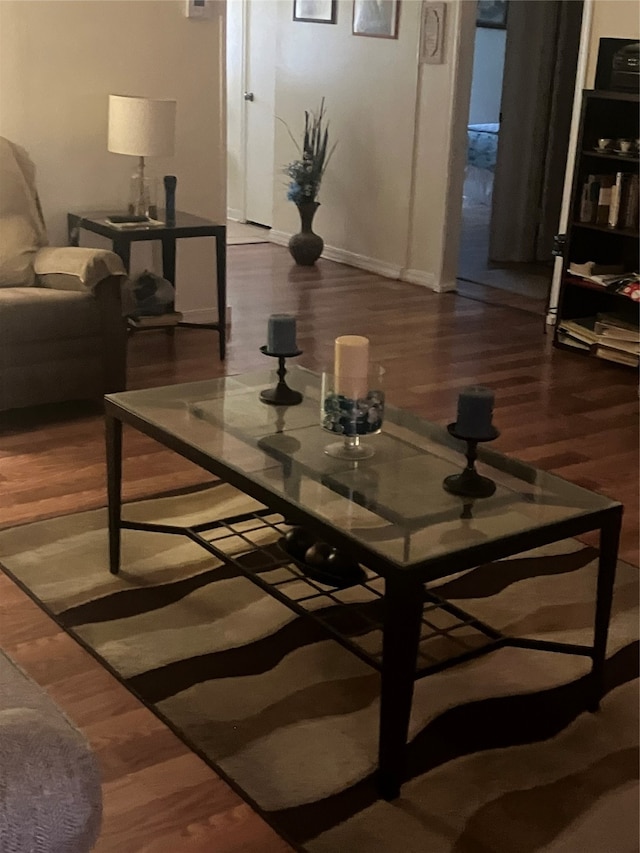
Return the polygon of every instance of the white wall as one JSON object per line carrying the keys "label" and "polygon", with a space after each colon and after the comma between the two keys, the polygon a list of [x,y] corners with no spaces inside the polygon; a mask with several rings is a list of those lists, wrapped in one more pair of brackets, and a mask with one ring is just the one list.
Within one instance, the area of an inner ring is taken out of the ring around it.
{"label": "white wall", "polygon": [[506,30],[476,26],[471,96],[469,114],[469,123],[495,123],[499,121],[506,40]]}
{"label": "white wall", "polygon": [[[107,105],[110,92],[177,99],[176,156],[147,162],[156,175],[177,174],[177,208],[223,221],[226,211],[226,132],[224,121],[224,4],[214,3],[210,20],[185,19],[181,0],[0,0],[0,134],[27,148],[36,165],[38,185],[52,243],[66,243],[66,211],[104,208],[123,209],[127,203],[129,175],[135,170],[135,159],[107,152]],[[191,316],[208,317],[215,303],[214,241],[191,239],[178,242],[178,307]],[[140,245],[131,266],[148,266],[151,260]]]}
{"label": "white wall", "polygon": [[474,36],[476,12],[475,0],[447,3],[447,40],[444,65],[421,65],[417,110],[416,152],[412,196],[412,217],[406,270],[403,277],[410,281],[430,286],[437,290],[454,290],[456,283],[461,216],[462,190],[468,143],[466,130],[469,106],[472,66],[472,47]]}
{"label": "white wall", "polygon": [[593,88],[597,59],[600,38],[615,38],[640,39],[640,13],[636,0],[596,0],[593,4],[593,14],[591,28],[586,83],[586,88]]}
{"label": "white wall", "polygon": [[[419,3],[402,3],[399,39],[364,38],[352,36],[352,2],[339,2],[337,25],[293,22],[289,3],[280,2],[277,40],[276,115],[285,121],[296,139],[301,140],[305,109],[316,109],[325,95],[332,140],[339,142],[320,190],[320,205],[313,229],[323,236],[326,245],[354,257],[371,259],[395,275],[405,264],[415,120]],[[285,128],[277,122],[275,144],[274,230],[289,234],[298,230],[299,220],[295,206],[286,199],[286,181],[281,168],[298,156]]]}
{"label": "white wall", "polygon": [[[450,206],[454,231],[464,160],[464,128],[452,137],[453,112],[461,107],[466,121],[471,67],[456,104],[454,92],[459,63],[456,47],[463,10],[470,21],[475,11],[475,2],[447,3],[445,62],[441,65],[418,65],[421,2],[402,2],[398,40],[352,36],[352,0],[339,0],[337,25],[293,22],[289,2],[280,2],[277,38],[276,115],[285,121],[296,138],[301,137],[305,109],[315,109],[324,95],[329,118],[331,139],[339,142],[321,188],[314,228],[324,238],[327,257],[439,289],[449,289],[455,285],[455,270],[444,272],[445,222]],[[273,239],[282,243],[300,227],[296,207],[286,199],[286,181],[281,169],[297,155],[293,144],[282,124],[276,123]]]}
{"label": "white wall", "polygon": [[244,86],[243,59],[244,17],[242,0],[228,0],[226,20],[227,26],[226,58],[227,66],[227,150],[228,154],[227,165],[227,202],[228,214],[231,219],[239,220],[243,218],[245,205],[243,176],[244,164],[244,137],[242,127],[242,114],[244,110],[243,91]]}

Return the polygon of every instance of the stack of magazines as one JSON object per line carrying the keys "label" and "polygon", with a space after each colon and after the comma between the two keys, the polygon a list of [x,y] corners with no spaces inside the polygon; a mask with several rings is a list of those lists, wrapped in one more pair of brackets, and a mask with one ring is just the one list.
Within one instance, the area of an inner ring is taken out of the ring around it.
{"label": "stack of magazines", "polygon": [[637,319],[610,313],[600,313],[593,317],[560,320],[558,330],[558,340],[565,344],[581,350],[587,350],[597,357],[634,367],[638,367],[640,363],[640,329]]}

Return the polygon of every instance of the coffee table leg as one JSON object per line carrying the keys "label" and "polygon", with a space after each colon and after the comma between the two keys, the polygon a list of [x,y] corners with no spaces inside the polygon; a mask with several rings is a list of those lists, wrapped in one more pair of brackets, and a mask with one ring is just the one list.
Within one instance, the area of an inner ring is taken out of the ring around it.
{"label": "coffee table leg", "polygon": [[122,421],[109,415],[105,415],[107,471],[108,513],[109,548],[109,565],[111,573],[118,574],[120,566],[121,512],[122,441]]}
{"label": "coffee table leg", "polygon": [[219,336],[219,352],[220,360],[224,361],[226,354],[226,228],[222,233],[217,235],[215,239],[216,249],[216,267],[217,289],[218,318]]}
{"label": "coffee table leg", "polygon": [[400,795],[400,788],[405,776],[406,745],[413,694],[417,654],[423,608],[423,584],[386,579],[380,720],[378,786],[381,796],[388,801]]}
{"label": "coffee table leg", "polygon": [[592,676],[592,691],[588,706],[591,711],[597,710],[601,699],[604,694],[604,668],[615,577],[622,515],[622,508],[610,514],[601,529],[594,636]]}

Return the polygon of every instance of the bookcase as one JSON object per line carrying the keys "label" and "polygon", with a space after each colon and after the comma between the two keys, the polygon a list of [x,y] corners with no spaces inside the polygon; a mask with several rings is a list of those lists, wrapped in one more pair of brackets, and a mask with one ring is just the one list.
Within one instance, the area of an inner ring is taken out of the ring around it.
{"label": "bookcase", "polygon": [[[583,94],[576,160],[572,184],[571,209],[563,253],[563,268],[554,341],[557,347],[631,366],[637,366],[640,341],[638,330],[639,306],[631,274],[639,272],[638,191],[640,155],[638,143],[640,121],[638,93],[586,90]],[[631,141],[628,150],[622,150],[620,139]],[[601,336],[607,324],[611,324],[606,341]],[[599,140],[611,140],[604,149]],[[623,330],[617,336],[616,325]]]}

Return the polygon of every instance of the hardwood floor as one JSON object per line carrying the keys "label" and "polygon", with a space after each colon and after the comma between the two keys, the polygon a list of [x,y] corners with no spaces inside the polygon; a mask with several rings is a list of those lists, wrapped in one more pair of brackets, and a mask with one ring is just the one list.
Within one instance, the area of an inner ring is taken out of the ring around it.
{"label": "hardwood floor", "polygon": [[516,294],[523,297],[530,309],[541,315],[545,314],[553,267],[551,257],[547,263],[493,263],[489,261],[490,228],[492,211],[491,204],[470,204],[463,204],[458,265],[458,276],[465,282],[485,285],[491,289]]}
{"label": "hardwood floor", "polygon": [[[173,340],[161,332],[140,333],[130,340],[129,388],[141,388],[230,374],[266,366],[258,347],[265,341],[268,314],[275,312],[296,313],[301,364],[316,370],[331,363],[334,338],[341,333],[365,334],[371,339],[371,357],[387,367],[389,400],[443,424],[453,419],[459,389],[471,383],[489,384],[496,392],[495,422],[502,432],[494,447],[624,502],[625,512],[620,557],[638,565],[638,381],[635,372],[552,348],[541,319],[511,294],[506,306],[478,285],[459,294],[440,294],[323,260],[314,268],[294,267],[286,250],[269,244],[233,246],[229,251],[229,300],[233,311],[227,363],[218,362],[216,333],[204,330],[178,329]],[[0,645],[19,661],[85,731],[98,754],[104,777],[105,826],[97,849],[101,853],[232,851],[275,853],[290,849],[256,813],[51,620],[0,572]],[[0,528],[106,504],[102,420],[97,406],[67,405],[0,417]],[[143,436],[125,429],[124,496],[129,499],[208,480],[208,475]]]}

